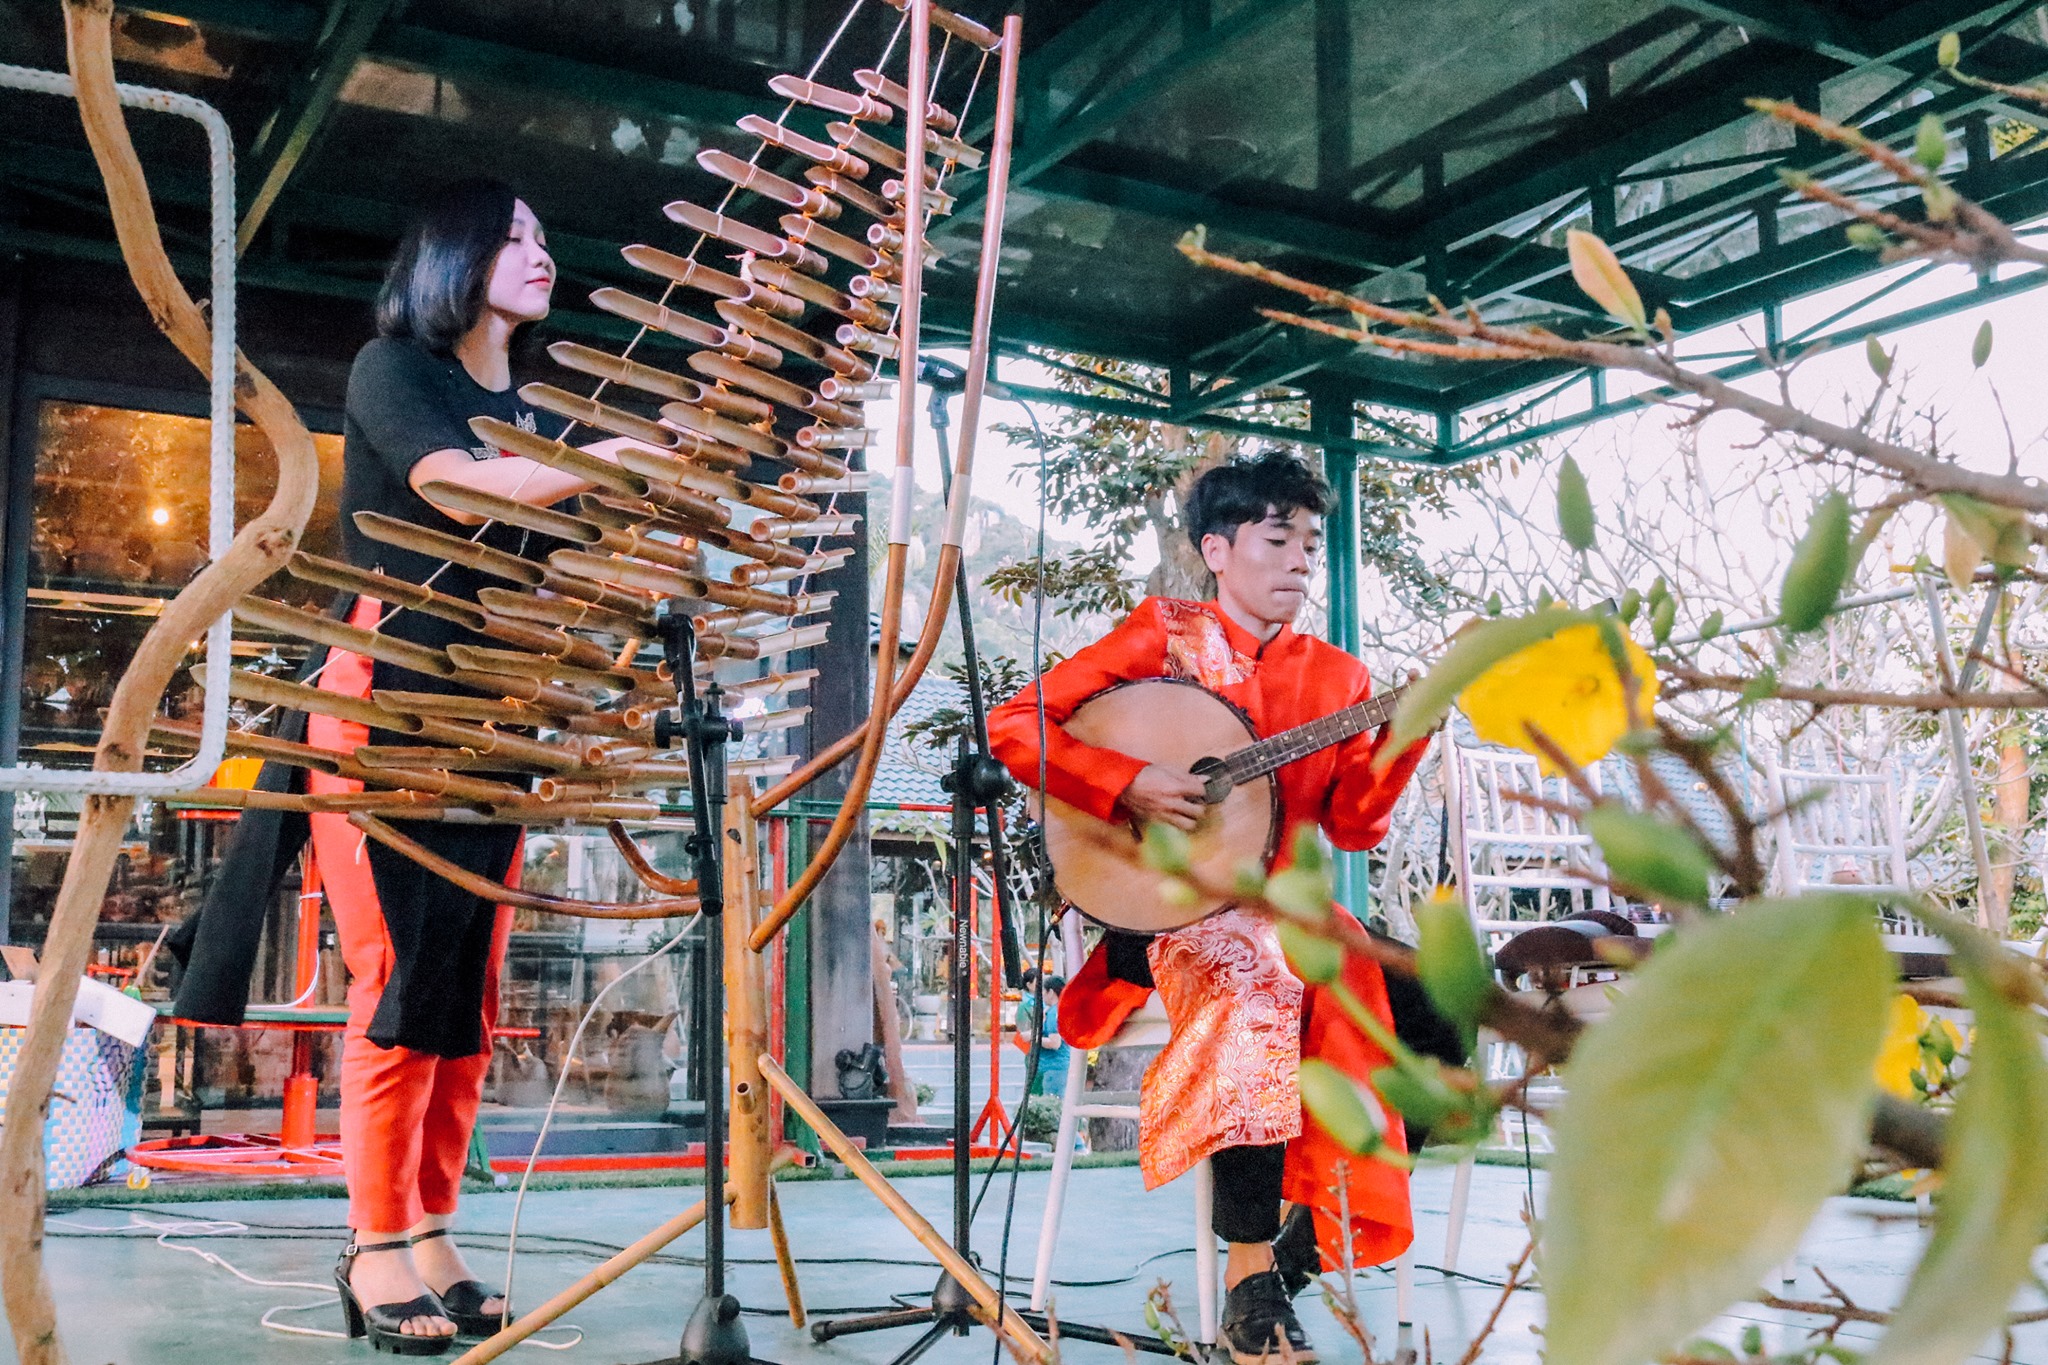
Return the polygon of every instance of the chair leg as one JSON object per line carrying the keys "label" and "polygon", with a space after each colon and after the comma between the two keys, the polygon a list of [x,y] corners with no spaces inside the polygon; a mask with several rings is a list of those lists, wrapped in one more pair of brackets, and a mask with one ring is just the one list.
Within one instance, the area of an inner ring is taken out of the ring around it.
{"label": "chair leg", "polygon": [[1078,1123],[1077,1111],[1085,1091],[1087,1063],[1083,1058],[1070,1058],[1053,1158],[1053,1163],[1037,1249],[1030,1305],[1033,1311],[1043,1312],[1048,1300],[1051,1271],[1073,1159],[1073,1149]]}
{"label": "chair leg", "polygon": [[1395,1262],[1397,1332],[1397,1344],[1406,1346],[1412,1334],[1413,1320],[1414,1252],[1412,1245]]}
{"label": "chair leg", "polygon": [[1460,1255],[1463,1229],[1468,1209],[1470,1191],[1476,1157],[1469,1152],[1458,1165],[1454,1174],[1449,1206],[1446,1234],[1441,1269],[1447,1274],[1455,1273]]}
{"label": "chair leg", "polygon": [[1210,1162],[1204,1158],[1194,1169],[1195,1238],[1198,1332],[1201,1344],[1210,1344],[1216,1341],[1220,1322],[1218,1270],[1218,1244],[1213,1225],[1213,1176]]}

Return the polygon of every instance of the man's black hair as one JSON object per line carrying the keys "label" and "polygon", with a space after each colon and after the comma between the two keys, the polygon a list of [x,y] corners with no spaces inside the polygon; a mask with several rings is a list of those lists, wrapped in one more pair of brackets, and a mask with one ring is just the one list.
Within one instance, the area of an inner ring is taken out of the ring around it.
{"label": "man's black hair", "polygon": [[509,185],[494,179],[471,179],[449,186],[418,216],[402,240],[388,270],[376,303],[376,325],[380,336],[415,338],[437,353],[447,352],[482,316],[492,269],[511,232],[517,195]]}
{"label": "man's black hair", "polygon": [[1326,514],[1332,497],[1328,484],[1299,459],[1278,450],[1254,460],[1227,463],[1211,469],[1197,480],[1186,498],[1186,520],[1189,535],[1198,551],[1206,534],[1220,534],[1233,543],[1239,526],[1263,521],[1270,516],[1286,517],[1301,509],[1318,516]]}

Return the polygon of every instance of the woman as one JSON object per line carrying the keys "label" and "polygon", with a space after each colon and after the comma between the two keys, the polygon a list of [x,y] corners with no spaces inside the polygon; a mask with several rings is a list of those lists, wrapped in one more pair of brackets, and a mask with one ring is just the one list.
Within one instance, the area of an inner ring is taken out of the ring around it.
{"label": "woman", "polygon": [[[489,1334],[511,1315],[503,1297],[476,1281],[449,1234],[488,1063],[510,913],[429,874],[330,813],[312,816],[312,839],[350,978],[341,1078],[342,1133],[353,1235],[335,1270],[349,1332],[400,1354],[439,1354],[457,1334]],[[437,479],[533,504],[551,504],[592,486],[549,467],[492,449],[470,433],[469,418],[486,414],[534,431],[547,428],[513,391],[508,356],[516,332],[546,316],[556,272],[533,211],[502,183],[476,180],[449,189],[407,234],[393,261],[376,305],[378,335],[355,358],[347,390],[342,504],[344,543],[350,562],[469,600],[494,579],[363,535],[354,514],[369,511],[465,538],[481,520],[445,515],[417,491]],[[516,826],[416,822],[408,832],[439,854],[495,881],[515,879],[522,835]],[[335,649],[319,675],[320,688],[358,697],[377,690],[448,693],[460,685]],[[360,598],[347,618],[353,625],[432,647],[488,642],[438,618]],[[403,736],[316,714],[308,719],[309,743],[345,752],[369,743],[407,743]],[[479,533],[484,542],[514,553],[543,556],[547,547],[511,528],[495,524]],[[352,791],[358,784],[314,773],[311,791]],[[614,441],[589,448],[608,456]]]}

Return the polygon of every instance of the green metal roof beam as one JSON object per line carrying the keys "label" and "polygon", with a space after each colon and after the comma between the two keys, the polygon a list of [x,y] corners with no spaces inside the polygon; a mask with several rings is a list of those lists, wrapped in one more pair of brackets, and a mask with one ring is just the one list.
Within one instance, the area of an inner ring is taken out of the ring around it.
{"label": "green metal roof beam", "polygon": [[264,123],[244,157],[255,173],[243,182],[246,187],[237,235],[237,252],[244,252],[325,125],[346,82],[380,26],[404,0],[334,0],[324,29],[283,102]]}
{"label": "green metal roof beam", "polygon": [[[1181,424],[1195,431],[1209,431],[1344,450],[1412,463],[1434,464],[1443,462],[1446,453],[1431,448],[1332,436],[1327,442],[1306,428],[1290,428],[1203,415]],[[1010,384],[1009,393],[1018,400],[1042,402],[1072,409],[1155,422],[1172,422],[1170,412],[1161,406],[1090,394],[1081,394]]]}
{"label": "green metal roof beam", "polygon": [[[1175,84],[1184,75],[1215,56],[1253,38],[1270,25],[1290,15],[1304,0],[1256,0],[1241,5],[1225,20],[1191,32],[1182,28],[1180,45],[1161,61],[1130,77],[1077,110],[1070,107],[1052,127],[1042,133],[1027,126],[1016,152],[1011,174],[1012,185],[1023,185],[1112,128],[1118,121]],[[982,174],[955,207],[958,216],[977,209],[985,196],[986,174]]]}

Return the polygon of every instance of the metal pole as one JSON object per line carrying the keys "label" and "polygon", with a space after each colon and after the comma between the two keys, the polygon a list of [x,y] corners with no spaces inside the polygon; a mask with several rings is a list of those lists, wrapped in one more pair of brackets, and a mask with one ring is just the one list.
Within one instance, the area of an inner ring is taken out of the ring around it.
{"label": "metal pole", "polygon": [[[1336,448],[1326,444],[1323,448],[1323,471],[1332,493],[1331,507],[1324,520],[1329,642],[1355,656],[1363,644],[1359,601],[1361,516],[1358,455],[1355,450]],[[1353,398],[1348,390],[1318,390],[1310,394],[1310,429],[1318,440],[1349,438],[1353,421]],[[1363,918],[1370,892],[1368,860],[1364,854],[1339,851],[1335,857],[1334,893],[1338,902]]]}

